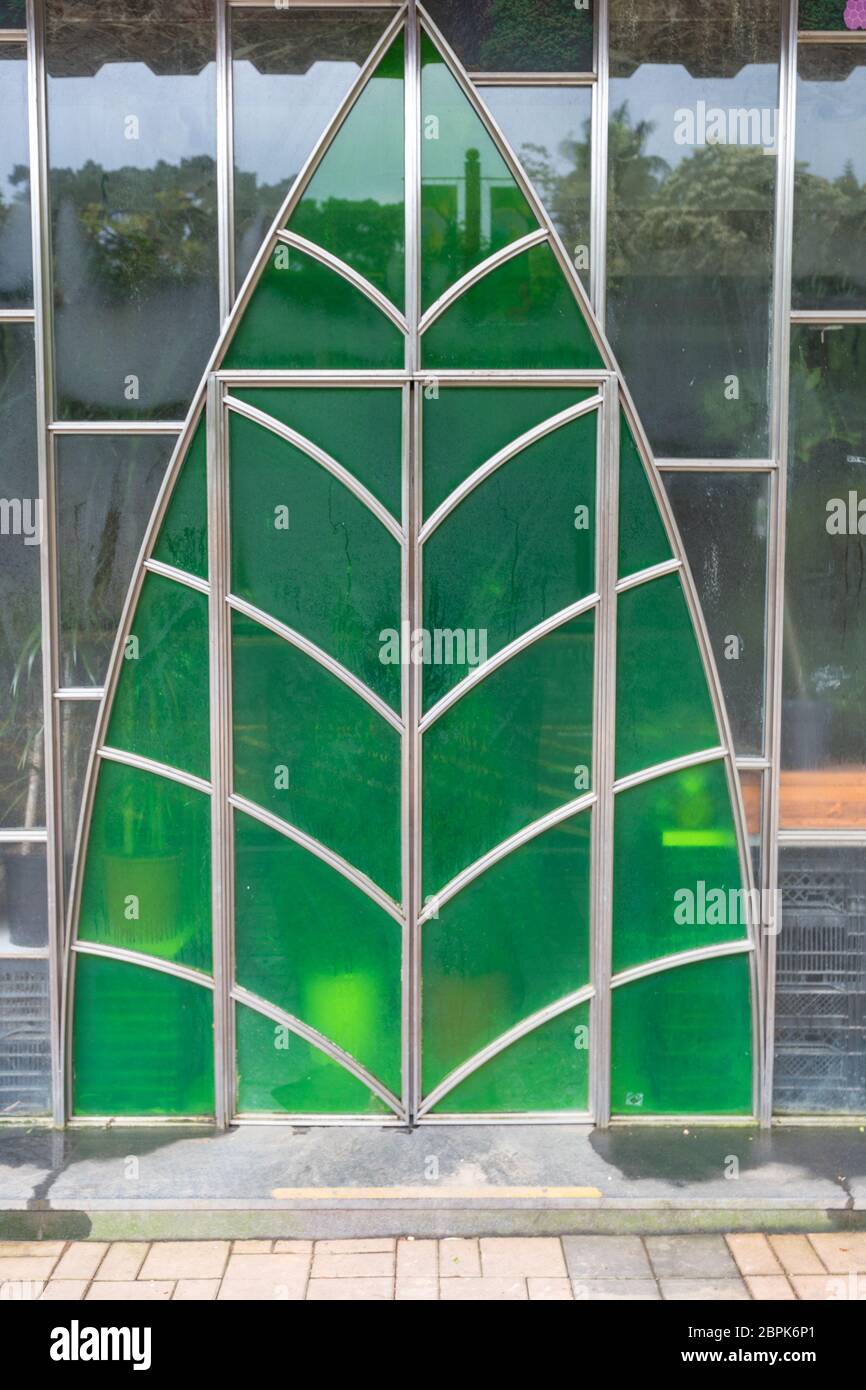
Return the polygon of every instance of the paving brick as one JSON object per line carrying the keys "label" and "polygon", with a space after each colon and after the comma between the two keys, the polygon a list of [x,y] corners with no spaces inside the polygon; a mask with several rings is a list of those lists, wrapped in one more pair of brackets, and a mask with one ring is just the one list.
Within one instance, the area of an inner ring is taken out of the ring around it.
{"label": "paving brick", "polygon": [[275,1240],[273,1248],[273,1253],[286,1253],[304,1255],[311,1258],[313,1247],[313,1240],[289,1240]]}
{"label": "paving brick", "polygon": [[663,1298],[667,1301],[750,1301],[749,1293],[743,1281],[737,1278],[728,1279],[727,1278],[662,1278],[660,1282]]}
{"label": "paving brick", "polygon": [[245,1254],[231,1255],[218,1294],[219,1301],[298,1301],[303,1299],[309,1270],[309,1257],[302,1254],[273,1254],[264,1255]]}
{"label": "paving brick", "polygon": [[819,1275],[825,1272],[823,1265],[805,1236],[797,1235],[774,1235],[769,1237],[769,1243],[787,1274],[810,1275]]}
{"label": "paving brick", "polygon": [[114,1242],[109,1247],[95,1275],[97,1281],[105,1280],[122,1283],[136,1278],[149,1249],[149,1242]]}
{"label": "paving brick", "polygon": [[386,1253],[395,1251],[396,1245],[396,1238],[358,1238],[357,1239],[323,1240],[315,1242],[316,1253],[329,1254]]}
{"label": "paving brick", "polygon": [[481,1277],[480,1251],[478,1241],[474,1239],[456,1238],[447,1238],[439,1242],[439,1263],[440,1279]]}
{"label": "paving brick", "polygon": [[841,1274],[831,1275],[826,1273],[822,1275],[791,1275],[790,1279],[799,1298],[805,1301],[866,1301],[866,1279],[856,1273],[849,1275]]}
{"label": "paving brick", "polygon": [[652,1271],[642,1241],[637,1236],[588,1236],[563,1236],[562,1243],[569,1275],[574,1279],[637,1278],[652,1278]]}
{"label": "paving brick", "polygon": [[322,1253],[317,1243],[314,1251],[311,1275],[312,1279],[335,1278],[349,1279],[364,1278],[393,1278],[395,1271],[395,1251],[382,1252]]}
{"label": "paving brick", "polygon": [[787,1279],[782,1275],[756,1276],[746,1276],[745,1281],[753,1299],[757,1301],[793,1301],[797,1298]]}
{"label": "paving brick", "polygon": [[414,1278],[437,1280],[439,1265],[437,1240],[429,1239],[401,1239],[397,1245],[397,1274],[398,1280]]}
{"label": "paving brick", "polygon": [[866,1272],[866,1233],[851,1233],[846,1234],[840,1233],[810,1235],[808,1238],[827,1270],[836,1275],[855,1271]]}
{"label": "paving brick", "polygon": [[561,1245],[558,1238],[516,1238],[501,1237],[497,1238],[481,1238],[480,1243],[481,1266],[483,1277],[566,1277],[567,1273]]}
{"label": "paving brick", "polygon": [[65,1241],[18,1241],[0,1240],[0,1258],[21,1258],[26,1257],[59,1258],[63,1252]]}
{"label": "paving brick", "polygon": [[605,1278],[603,1279],[580,1279],[572,1281],[573,1296],[576,1301],[658,1301],[661,1296],[655,1280],[651,1278]]}
{"label": "paving brick", "polygon": [[745,1276],[764,1276],[781,1275],[782,1269],[765,1235],[761,1234],[732,1234],[727,1236],[727,1243],[741,1274]]}
{"label": "paving brick", "polygon": [[81,1279],[52,1279],[45,1286],[40,1296],[40,1301],[78,1301],[83,1300],[89,1281],[86,1277]]}
{"label": "paving brick", "polygon": [[509,1278],[491,1278],[465,1276],[458,1278],[442,1279],[440,1283],[440,1296],[442,1301],[527,1301],[528,1295],[525,1280]]}
{"label": "paving brick", "polygon": [[651,1236],[646,1239],[646,1246],[655,1275],[663,1279],[717,1279],[736,1278],[738,1270],[722,1236],[712,1235],[691,1235],[687,1236]]}
{"label": "paving brick", "polygon": [[394,1297],[394,1280],[387,1278],[333,1278],[311,1279],[307,1295],[307,1301],[391,1301]]}
{"label": "paving brick", "polygon": [[139,1280],[117,1281],[93,1281],[84,1301],[167,1301],[171,1299],[174,1288],[173,1281],[149,1281]]}
{"label": "paving brick", "polygon": [[173,1301],[212,1301],[216,1299],[220,1285],[220,1279],[183,1278],[178,1280],[173,1295]]}
{"label": "paving brick", "polygon": [[439,1279],[416,1276],[397,1277],[395,1288],[395,1301],[439,1301]]}
{"label": "paving brick", "polygon": [[107,1243],[81,1241],[70,1244],[53,1271],[53,1280],[91,1279],[95,1274],[108,1248]]}
{"label": "paving brick", "polygon": [[137,1277],[144,1279],[217,1278],[222,1277],[230,1252],[230,1243],[226,1241],[161,1241],[152,1245]]}
{"label": "paving brick", "polygon": [[0,1257],[0,1282],[39,1281],[48,1281],[57,1261],[56,1257],[43,1258],[24,1256],[22,1257]]}
{"label": "paving brick", "polygon": [[526,1282],[530,1301],[573,1301],[573,1294],[571,1282],[568,1278],[552,1277],[528,1277]]}
{"label": "paving brick", "polygon": [[271,1252],[273,1242],[268,1240],[247,1239],[249,1240],[234,1240],[232,1243],[232,1253],[260,1254],[267,1254]]}

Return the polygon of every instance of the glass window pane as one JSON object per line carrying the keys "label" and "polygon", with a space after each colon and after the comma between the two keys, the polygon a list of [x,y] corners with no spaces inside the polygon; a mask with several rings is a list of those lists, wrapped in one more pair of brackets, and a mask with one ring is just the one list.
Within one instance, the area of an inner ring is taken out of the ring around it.
{"label": "glass window pane", "polygon": [[290,188],[394,13],[393,9],[303,9],[293,4],[279,8],[235,9],[231,14],[235,178],[236,282],[239,287]]}
{"label": "glass window pane", "polygon": [[799,29],[807,31],[847,31],[861,29],[866,29],[866,13],[863,9],[862,0],[799,0]]}
{"label": "glass window pane", "polygon": [[18,307],[32,305],[33,288],[32,279],[29,167],[26,45],[0,44],[0,128],[3,132],[2,160],[0,164],[0,305]]}
{"label": "glass window pane", "polygon": [[584,282],[588,289],[591,251],[591,88],[525,87],[481,87],[481,94],[527,174]]}
{"label": "glass window pane", "polygon": [[42,672],[41,650],[40,543],[42,525],[36,456],[34,339],[32,325],[0,324],[0,556],[0,828],[37,828],[44,823]]}
{"label": "glass window pane", "polygon": [[98,708],[98,700],[65,700],[60,703],[59,718],[59,734],[61,769],[62,824],[63,853],[66,891],[69,892],[85,778],[95,727]]}
{"label": "glass window pane", "polygon": [[764,808],[764,773],[760,771],[747,771],[741,770],[739,774],[745,815],[747,834],[756,889],[762,889],[762,820]]}
{"label": "glass window pane", "polygon": [[866,1108],[866,1028],[864,1024],[864,999],[866,995],[866,871],[862,847],[790,846],[781,848],[780,877],[782,928],[776,940],[776,995],[774,1105],[778,1113],[862,1113]]}
{"label": "glass window pane", "polygon": [[866,532],[866,451],[863,438],[866,391],[866,327],[852,326],[826,329],[795,325],[792,331],[791,386],[791,432],[786,561],[786,603],[782,745],[782,824],[788,827],[866,826],[866,622],[863,604],[863,536]]}
{"label": "glass window pane", "polygon": [[50,1110],[51,1082],[51,1051],[49,1025],[50,1014],[48,961],[44,959],[4,959],[0,955],[0,1114],[11,1116],[45,1113]]}
{"label": "glass window pane", "polygon": [[464,0],[429,0],[426,9],[466,68],[491,72],[588,72],[593,67],[593,0],[501,0],[476,0],[470,5]]}
{"label": "glass window pane", "polygon": [[23,29],[26,24],[26,0],[0,0],[0,28],[7,29]]}
{"label": "glass window pane", "polygon": [[672,552],[666,529],[655,497],[652,491],[642,458],[632,431],[623,415],[620,422],[619,535],[619,576],[623,578],[672,559]]}
{"label": "glass window pane", "polygon": [[608,332],[655,451],[665,457],[766,457],[769,445],[769,351],[775,187],[776,108],[778,103],[779,11],[777,0],[756,0],[747,7],[721,7],[712,0],[669,0],[662,6],[635,5],[629,0],[611,0],[611,50],[608,289]]}
{"label": "glass window pane", "polygon": [[183,418],[218,333],[215,78],[215,35],[213,12],[203,18],[200,8],[170,0],[149,0],[146,19],[130,12],[105,20],[105,7],[71,6],[49,0],[47,38],[49,160],[56,298],[55,321],[58,412],[61,418]]}
{"label": "glass window pane", "polygon": [[186,456],[180,467],[153,551],[153,559],[204,579],[208,579],[207,482],[206,459],[206,423],[203,415],[189,443]]}
{"label": "glass window pane", "polygon": [[861,308],[866,306],[866,240],[864,236],[864,203],[866,199],[866,53],[862,46],[801,46],[798,59],[796,162],[793,250],[793,305],[808,308]]}
{"label": "glass window pane", "polygon": [[84,437],[68,436],[56,440],[61,686],[68,687],[103,684],[128,585],[149,518],[173,447],[172,438],[119,436]]}
{"label": "glass window pane", "polygon": [[[3,957],[11,953],[18,954],[33,950],[44,950],[48,946],[46,848],[42,843],[25,842],[20,844],[0,843],[0,978],[5,968]],[[2,1003],[0,1003],[0,1036],[3,1031]],[[2,981],[0,981],[0,996],[2,996]]]}
{"label": "glass window pane", "polygon": [[763,751],[764,693],[769,484],[765,475],[682,472],[663,475],[697,588],[723,690],[737,754],[760,756]]}

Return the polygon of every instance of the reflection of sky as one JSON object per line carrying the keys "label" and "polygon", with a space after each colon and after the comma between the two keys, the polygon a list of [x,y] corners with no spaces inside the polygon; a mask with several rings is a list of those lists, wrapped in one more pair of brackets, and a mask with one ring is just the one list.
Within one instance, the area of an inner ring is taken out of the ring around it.
{"label": "reflection of sky", "polygon": [[280,183],[297,173],[360,71],[356,64],[347,62],[317,62],[304,74],[278,75],[260,73],[250,61],[240,61],[233,64],[235,120],[234,140],[236,169],[256,175],[259,183]]}
{"label": "reflection of sky", "polygon": [[812,172],[830,178],[839,177],[849,159],[860,182],[866,182],[866,66],[856,67],[847,80],[830,82],[800,81],[798,85],[797,160],[808,163]]}
{"label": "reflection of sky", "polygon": [[564,141],[585,140],[585,124],[591,117],[591,91],[587,88],[560,88],[488,87],[479,92],[519,158],[524,145],[539,145],[548,151],[551,171],[559,175],[566,175],[572,170],[574,162],[561,156],[560,147]]}
{"label": "reflection of sky", "polygon": [[[0,190],[4,202],[10,202],[16,195],[16,189],[9,181],[9,176],[17,164],[28,165],[26,60],[5,60],[0,63]],[[20,185],[17,191],[20,197]]]}

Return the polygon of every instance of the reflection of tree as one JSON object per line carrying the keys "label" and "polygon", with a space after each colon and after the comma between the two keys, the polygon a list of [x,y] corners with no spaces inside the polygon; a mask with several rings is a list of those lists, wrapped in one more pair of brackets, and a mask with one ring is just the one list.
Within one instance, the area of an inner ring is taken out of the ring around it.
{"label": "reflection of tree", "polygon": [[465,0],[431,0],[430,11],[446,39],[457,50],[466,67],[491,71],[556,71],[589,70],[592,60],[592,14],[562,0],[478,0],[471,5]]}

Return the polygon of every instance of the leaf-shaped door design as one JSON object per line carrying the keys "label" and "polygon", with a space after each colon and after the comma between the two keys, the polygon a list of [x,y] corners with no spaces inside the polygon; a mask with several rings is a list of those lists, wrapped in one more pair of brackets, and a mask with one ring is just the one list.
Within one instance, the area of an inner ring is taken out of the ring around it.
{"label": "leaf-shaped door design", "polygon": [[718,681],[679,538],[628,391],[544,210],[456,61],[418,5],[394,18],[297,183],[261,251],[216,350],[174,455],[130,590],[96,730],[76,864],[66,985],[72,1112],[79,1115],[281,1116],[397,1123],[481,1116],[751,1115],[757,1038],[755,920],[737,779]]}

